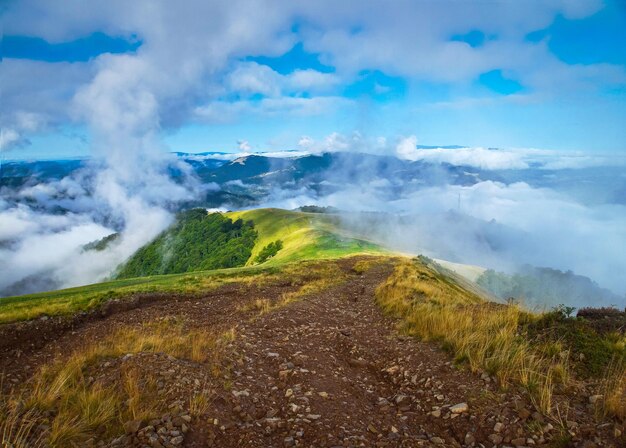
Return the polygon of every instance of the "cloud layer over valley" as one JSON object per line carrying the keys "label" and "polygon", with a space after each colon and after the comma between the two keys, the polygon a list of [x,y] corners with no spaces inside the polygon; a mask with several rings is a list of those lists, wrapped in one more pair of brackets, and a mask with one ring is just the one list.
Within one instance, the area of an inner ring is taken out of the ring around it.
{"label": "cloud layer over valley", "polygon": [[[622,249],[626,244],[626,206],[622,193],[626,188],[626,172],[622,166],[596,168],[596,159],[575,168],[550,168],[570,163],[552,152],[532,150],[500,151],[480,148],[419,148],[414,138],[396,140],[394,150],[386,149],[381,153],[425,155],[414,160],[379,154],[384,141],[364,142],[359,136],[332,136],[322,145],[329,150],[336,141],[335,151],[276,158],[252,155],[181,156],[163,161],[162,171],[150,174],[162,183],[147,182],[144,177],[116,179],[105,161],[89,161],[59,180],[26,180],[22,187],[3,186],[4,207],[0,214],[3,269],[0,286],[7,293],[76,285],[101,280],[138,248],[154,237],[172,221],[171,211],[187,204],[226,209],[263,206],[292,209],[311,204],[335,207],[345,212],[340,215],[341,225],[351,233],[380,243],[392,249],[513,273],[526,264],[549,267],[587,276],[623,297],[626,287],[621,274],[626,267]],[[84,250],[84,245],[120,230],[122,236],[103,251]],[[612,181],[598,178],[598,170]],[[144,184],[152,186],[148,192],[140,190]],[[576,188],[582,179],[585,189]],[[449,163],[458,160],[467,164]]]}

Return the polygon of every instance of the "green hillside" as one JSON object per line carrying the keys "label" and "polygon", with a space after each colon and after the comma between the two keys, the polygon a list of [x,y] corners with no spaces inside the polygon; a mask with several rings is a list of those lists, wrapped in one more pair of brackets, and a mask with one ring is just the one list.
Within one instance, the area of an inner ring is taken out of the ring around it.
{"label": "green hillside", "polygon": [[258,236],[250,258],[246,265],[255,264],[256,257],[270,244],[277,241],[282,241],[282,248],[271,258],[266,263],[273,264],[305,259],[317,259],[332,258],[355,254],[380,254],[386,252],[381,247],[367,241],[342,234],[341,230],[336,225],[333,215],[292,211],[277,209],[255,209],[246,211],[230,212],[225,215],[234,220],[238,219],[253,221]]}
{"label": "green hillside", "polygon": [[0,298],[0,324],[31,319],[43,316],[71,315],[96,308],[111,300],[123,299],[136,294],[153,293],[195,293],[208,290],[228,282],[237,281],[258,275],[266,275],[275,272],[270,268],[259,267],[235,268],[177,274],[147,276],[128,279],[115,280],[59,290],[11,297]]}
{"label": "green hillside", "polygon": [[353,254],[365,254],[381,253],[382,249],[372,243],[346,235],[342,235],[334,223],[332,215],[272,209],[259,209],[226,213],[208,213],[203,209],[192,209],[179,214],[176,222],[153,241],[140,249],[125,263],[120,267],[115,277],[119,279],[236,267],[265,263],[273,264],[306,259],[333,258]]}

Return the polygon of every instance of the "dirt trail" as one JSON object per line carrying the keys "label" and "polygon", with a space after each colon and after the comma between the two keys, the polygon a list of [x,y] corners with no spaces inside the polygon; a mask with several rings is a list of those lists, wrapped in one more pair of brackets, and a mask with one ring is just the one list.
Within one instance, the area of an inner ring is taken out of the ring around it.
{"label": "dirt trail", "polygon": [[[149,442],[144,429],[114,441],[107,441],[107,446],[266,447],[342,447],[375,446],[403,447],[542,446],[557,436],[556,425],[535,412],[533,406],[515,388],[504,394],[487,375],[479,376],[454,366],[449,356],[436,346],[399,335],[394,320],[383,315],[374,300],[374,289],[391,274],[391,263],[378,264],[362,276],[352,271],[353,259],[339,262],[348,279],[339,285],[263,314],[253,310],[243,312],[240,307],[261,297],[276,302],[284,292],[295,290],[290,284],[246,287],[231,285],[202,296],[153,301],[85,324],[64,333],[42,348],[26,350],[18,362],[7,352],[0,360],[0,367],[21,380],[33,366],[70,352],[79,342],[96,340],[122,325],[136,325],[166,316],[184,317],[193,327],[223,330],[236,325],[236,338],[228,348],[223,375],[216,377],[211,373],[212,366],[177,359],[159,354],[141,354],[112,361],[102,365],[99,374],[109,371],[112,379],[122,366],[135,365],[159,376],[160,393],[171,403],[172,416],[164,416],[163,424],[184,417],[184,423],[171,426],[178,437],[159,441],[156,433]],[[200,389],[210,390],[212,403],[201,416],[189,418],[186,411],[189,397]],[[618,445],[572,427],[574,446],[588,447]]]}
{"label": "dirt trail", "polygon": [[[200,446],[207,439],[220,447],[252,446],[256,447],[311,446],[460,446],[479,441],[489,446],[505,441],[526,442],[531,435],[524,427],[524,419],[519,417],[518,410],[529,406],[520,397],[499,395],[496,387],[467,372],[456,369],[448,357],[433,345],[398,336],[393,320],[383,316],[374,301],[374,289],[390,274],[390,265],[382,265],[361,276],[354,276],[341,286],[307,298],[239,327],[235,351],[241,360],[235,368],[231,393],[221,398],[223,409],[215,413],[216,424],[198,428],[188,438],[188,446]],[[497,420],[507,421],[506,428],[493,432]],[[542,437],[538,436],[531,443],[542,442]],[[450,408],[458,404],[457,414]]]}

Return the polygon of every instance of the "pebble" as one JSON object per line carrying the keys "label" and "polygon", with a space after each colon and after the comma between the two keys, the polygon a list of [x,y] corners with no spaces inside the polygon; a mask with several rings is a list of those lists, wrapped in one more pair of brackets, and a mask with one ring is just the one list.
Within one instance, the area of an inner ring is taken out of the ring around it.
{"label": "pebble", "polygon": [[450,407],[450,411],[454,414],[458,414],[468,412],[469,408],[468,404],[466,403],[460,403]]}

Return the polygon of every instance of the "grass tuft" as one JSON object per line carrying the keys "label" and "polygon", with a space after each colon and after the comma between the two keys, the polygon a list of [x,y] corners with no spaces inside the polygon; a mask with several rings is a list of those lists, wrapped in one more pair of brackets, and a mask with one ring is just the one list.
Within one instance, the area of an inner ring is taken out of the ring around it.
{"label": "grass tuft", "polygon": [[346,274],[340,269],[336,263],[321,263],[314,261],[302,261],[304,262],[294,263],[284,266],[280,274],[273,280],[286,279],[290,279],[292,286],[298,287],[294,291],[283,293],[278,300],[262,299],[257,299],[239,307],[238,310],[242,312],[255,312],[258,317],[283,307],[299,299],[308,295],[318,293],[331,287],[340,284],[346,279]]}
{"label": "grass tuft", "polygon": [[189,412],[192,417],[198,417],[206,415],[209,411],[213,402],[211,395],[206,391],[202,391],[201,393],[197,393],[191,396],[189,403]]}
{"label": "grass tuft", "polygon": [[37,435],[35,430],[37,423],[36,414],[32,411],[23,412],[20,410],[21,404],[19,400],[10,400],[2,399],[0,405],[0,446],[4,448],[42,448],[46,446],[44,438],[41,434]]}
{"label": "grass tuft", "polygon": [[615,416],[624,422],[626,419],[626,362],[621,358],[615,357],[609,366],[602,382],[601,392],[603,397],[602,406],[602,411],[605,416]]}

